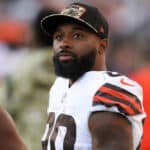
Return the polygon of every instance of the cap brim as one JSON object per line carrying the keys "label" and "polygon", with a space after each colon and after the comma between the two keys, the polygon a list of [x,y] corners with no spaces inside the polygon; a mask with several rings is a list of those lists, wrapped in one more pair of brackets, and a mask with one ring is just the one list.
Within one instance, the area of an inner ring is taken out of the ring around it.
{"label": "cap brim", "polygon": [[83,20],[79,18],[76,18],[71,16],[58,14],[54,14],[54,15],[47,16],[44,18],[43,19],[41,22],[41,26],[43,31],[48,35],[52,36],[58,26],[66,22],[71,22],[79,24],[85,26],[90,29],[94,31],[96,34],[97,32],[97,30],[89,24]]}

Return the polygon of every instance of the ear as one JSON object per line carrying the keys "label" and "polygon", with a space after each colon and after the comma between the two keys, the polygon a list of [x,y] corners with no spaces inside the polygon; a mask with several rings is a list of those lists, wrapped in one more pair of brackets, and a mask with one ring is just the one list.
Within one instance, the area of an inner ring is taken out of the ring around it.
{"label": "ear", "polygon": [[108,46],[108,40],[106,39],[99,39],[97,43],[97,49],[99,54],[103,54],[106,50]]}

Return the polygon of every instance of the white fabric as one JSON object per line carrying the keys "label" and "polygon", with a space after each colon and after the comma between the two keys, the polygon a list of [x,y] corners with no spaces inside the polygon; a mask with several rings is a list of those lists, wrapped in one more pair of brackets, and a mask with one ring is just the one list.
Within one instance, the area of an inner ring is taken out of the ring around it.
{"label": "white fabric", "polygon": [[[122,114],[117,107],[113,107],[109,108],[103,105],[93,106],[93,97],[98,89],[103,85],[106,83],[110,83],[111,84],[116,85],[132,93],[138,97],[142,104],[142,88],[135,82],[131,80],[124,76],[112,77],[107,74],[107,72],[103,71],[91,71],[86,73],[79,79],[69,88],[69,80],[62,78],[57,78],[54,84],[51,89],[50,94],[49,102],[48,113],[53,112],[55,112],[55,120],[56,122],[58,116],[60,116],[60,114],[63,114],[71,116],[74,118],[76,125],[76,138],[74,148],[76,150],[92,150],[91,140],[90,133],[88,127],[88,119],[91,112],[98,111],[106,110],[107,111],[117,112]],[[143,114],[141,114],[133,116],[127,116],[127,117],[130,121],[132,124],[133,128],[134,146],[134,150],[136,150],[136,148],[139,144],[141,137],[143,133],[142,126],[142,120],[145,116],[144,110],[143,109]],[[62,144],[61,137],[59,137],[59,139],[56,146],[58,150],[62,150]],[[135,86],[126,86],[120,83],[120,81],[123,77],[127,83],[128,82]],[[50,147],[48,143],[48,150],[50,150]],[[57,136],[60,136],[61,136],[60,132]],[[63,139],[64,139],[64,133],[62,138]]]}

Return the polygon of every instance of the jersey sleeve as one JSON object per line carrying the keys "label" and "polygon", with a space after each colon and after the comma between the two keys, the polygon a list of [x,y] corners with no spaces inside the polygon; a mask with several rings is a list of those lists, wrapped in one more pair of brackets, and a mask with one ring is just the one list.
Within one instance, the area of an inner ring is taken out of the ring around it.
{"label": "jersey sleeve", "polygon": [[134,149],[137,149],[140,145],[143,134],[143,123],[146,116],[145,112],[144,111],[143,104],[142,99],[143,101],[143,91],[141,86],[136,82],[124,76],[121,76],[117,77],[111,77],[101,86],[98,89],[93,97],[92,106],[92,112],[99,111],[107,111],[119,113],[124,116],[130,121],[132,125],[133,139],[134,144]]}
{"label": "jersey sleeve", "polygon": [[93,98],[93,107],[95,107],[95,108],[100,106],[102,108],[101,106],[103,106],[103,109],[106,110],[110,110],[115,111],[128,116],[132,116],[137,115],[143,113],[142,98],[143,98],[142,89],[140,85],[124,76],[123,77],[119,77],[109,80],[101,86],[99,88],[96,92]]}

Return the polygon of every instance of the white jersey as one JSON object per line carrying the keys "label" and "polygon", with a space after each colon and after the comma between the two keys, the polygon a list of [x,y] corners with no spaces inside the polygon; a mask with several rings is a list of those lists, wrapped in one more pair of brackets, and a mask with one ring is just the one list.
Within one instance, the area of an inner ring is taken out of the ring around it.
{"label": "white jersey", "polygon": [[88,127],[88,122],[89,116],[92,112],[99,111],[105,111],[116,112],[121,114],[125,116],[131,122],[133,131],[134,150],[137,150],[141,140],[143,133],[143,120],[145,117],[145,115],[142,104],[142,88],[135,81],[131,80],[125,76],[119,74],[114,72],[98,71],[89,71],[80,78],[69,88],[69,80],[60,77],[56,79],[56,80],[50,91],[48,112],[49,116],[48,122],[46,126],[45,132],[43,136],[42,141],[43,150],[92,150],[92,146],[90,133]]}

